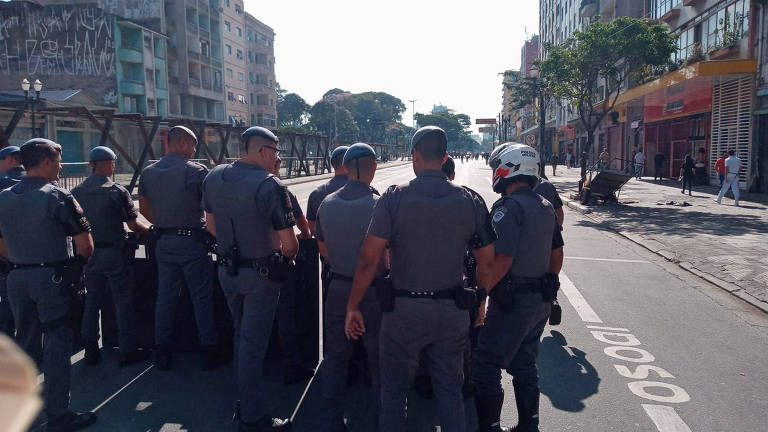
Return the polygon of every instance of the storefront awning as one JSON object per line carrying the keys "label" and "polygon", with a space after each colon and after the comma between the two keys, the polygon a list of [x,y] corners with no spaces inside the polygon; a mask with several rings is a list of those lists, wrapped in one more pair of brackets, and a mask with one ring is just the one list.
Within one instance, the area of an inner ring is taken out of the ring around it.
{"label": "storefront awning", "polygon": [[724,60],[702,61],[666,74],[655,80],[626,91],[617,98],[616,106],[622,105],[639,98],[662,89],[673,86],[698,77],[710,77],[720,75],[755,73],[757,72],[757,59],[748,59],[746,60]]}

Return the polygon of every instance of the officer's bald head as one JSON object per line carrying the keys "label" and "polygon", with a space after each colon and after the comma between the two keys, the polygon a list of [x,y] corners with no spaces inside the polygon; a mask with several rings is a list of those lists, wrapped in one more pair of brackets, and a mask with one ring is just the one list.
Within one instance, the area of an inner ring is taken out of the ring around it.
{"label": "officer's bald head", "polygon": [[168,133],[168,140],[169,150],[174,153],[179,153],[184,155],[188,158],[193,156],[197,142],[197,138],[193,131],[184,126],[173,126]]}
{"label": "officer's bald head", "polygon": [[420,139],[414,149],[414,153],[419,153],[424,162],[431,163],[440,163],[441,167],[446,154],[446,145],[444,137],[436,133],[432,133],[424,136]]}

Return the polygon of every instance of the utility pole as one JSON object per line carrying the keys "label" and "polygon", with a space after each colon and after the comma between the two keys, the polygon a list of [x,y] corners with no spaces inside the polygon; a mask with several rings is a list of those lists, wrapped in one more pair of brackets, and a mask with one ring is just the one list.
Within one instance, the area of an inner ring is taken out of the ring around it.
{"label": "utility pole", "polygon": [[416,99],[412,100],[410,100],[408,101],[412,103],[412,114],[413,126],[412,126],[415,130],[415,102],[418,100]]}

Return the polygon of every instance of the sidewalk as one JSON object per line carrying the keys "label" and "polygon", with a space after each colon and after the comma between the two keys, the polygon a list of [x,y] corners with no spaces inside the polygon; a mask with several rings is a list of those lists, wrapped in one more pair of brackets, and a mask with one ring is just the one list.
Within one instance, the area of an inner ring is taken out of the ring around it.
{"label": "sidewalk", "polygon": [[[584,206],[570,196],[578,190],[579,168],[567,169],[563,166],[558,167],[556,176],[551,176],[551,167],[547,166],[547,173],[567,205],[625,237],[715,284],[761,309],[768,312],[768,230],[768,194],[743,194],[740,201],[741,207],[735,207],[729,193],[719,206],[714,200],[718,191],[715,187],[705,186],[694,187],[693,196],[680,193],[680,183],[675,180],[653,181],[648,176],[639,181],[634,179],[625,185],[619,196],[619,204],[596,205]],[[682,201],[690,205],[681,207]]]}

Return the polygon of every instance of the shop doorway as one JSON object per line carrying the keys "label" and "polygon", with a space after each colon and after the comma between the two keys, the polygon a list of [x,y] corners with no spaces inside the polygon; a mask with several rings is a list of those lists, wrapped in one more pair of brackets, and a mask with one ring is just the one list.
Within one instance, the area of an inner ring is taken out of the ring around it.
{"label": "shop doorway", "polygon": [[680,140],[676,141],[672,141],[671,145],[670,162],[670,170],[669,177],[675,178],[680,175],[680,170],[687,154],[691,154],[693,158],[692,147],[687,140]]}

